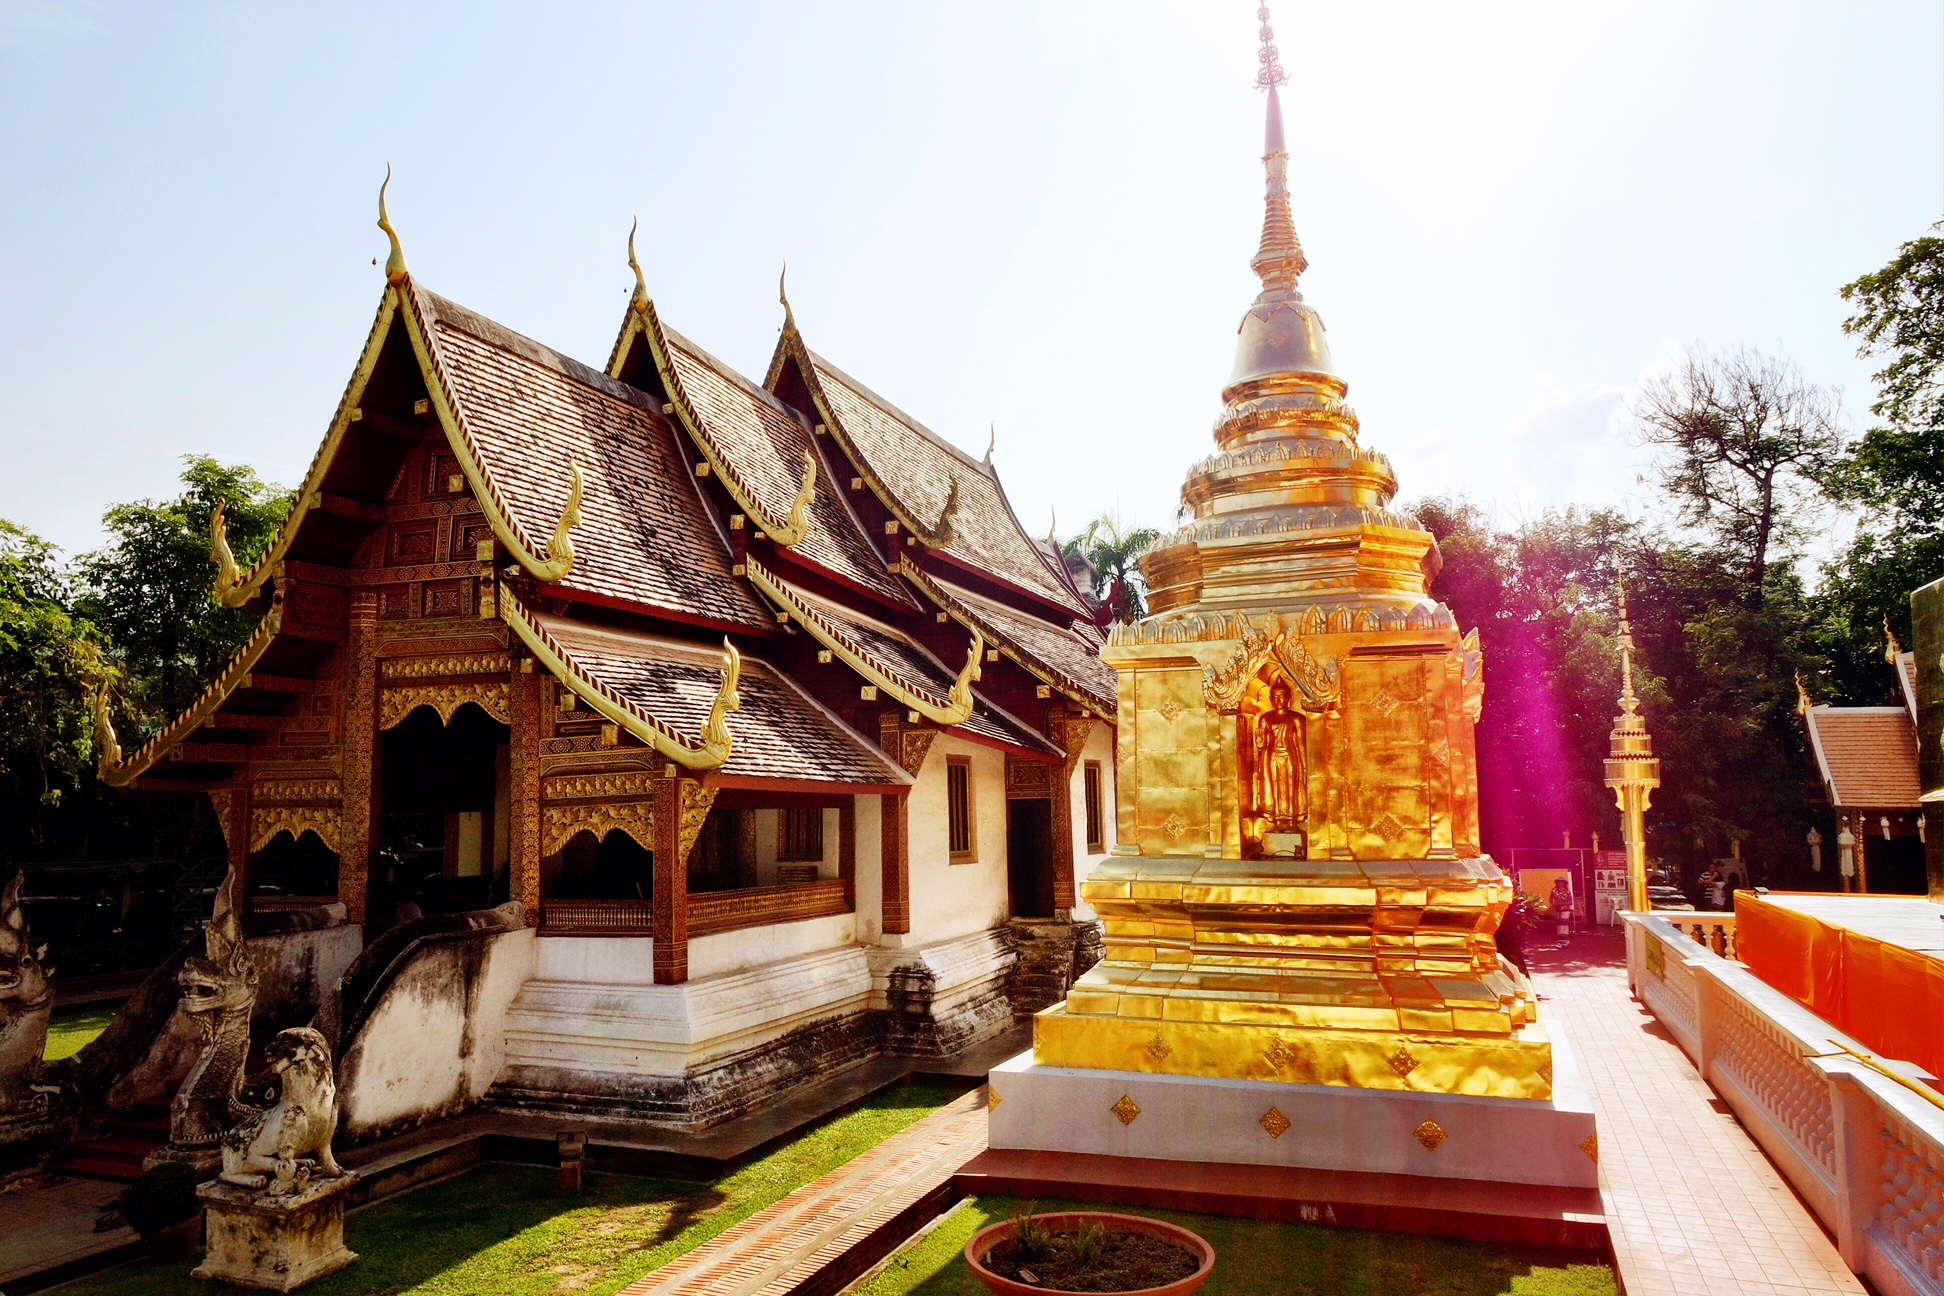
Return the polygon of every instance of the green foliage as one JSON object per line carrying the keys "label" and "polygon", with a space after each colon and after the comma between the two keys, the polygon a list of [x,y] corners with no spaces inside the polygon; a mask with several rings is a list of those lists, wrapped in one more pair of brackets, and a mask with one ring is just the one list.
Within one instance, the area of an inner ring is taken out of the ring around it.
{"label": "green foliage", "polygon": [[1650,853],[1694,871],[1741,839],[1748,854],[1766,864],[1776,885],[1816,886],[1799,845],[1809,823],[1802,792],[1809,765],[1795,703],[1794,675],[1822,668],[1820,611],[1790,560],[1769,561],[1763,598],[1746,595],[1747,552],[1603,511],[1546,510],[1509,530],[1497,530],[1467,501],[1440,498],[1417,505],[1416,515],[1439,539],[1445,567],[1432,588],[1465,628],[1478,627],[1486,661],[1486,706],[1477,731],[1483,832],[1487,850],[1558,845],[1562,829],[1583,845],[1595,831],[1618,849],[1618,818],[1602,767],[1619,698],[1618,599],[1624,583],[1636,646],[1635,685],[1662,764],[1663,783],[1648,814]]}
{"label": "green foliage", "polygon": [[0,520],[0,802],[7,828],[0,830],[0,852],[30,852],[46,843],[50,819],[83,778],[92,754],[92,724],[87,702],[90,681],[98,669],[89,624],[71,611],[68,584],[53,545],[8,521]]}
{"label": "green foliage", "polygon": [[1818,475],[1841,451],[1839,402],[1834,393],[1806,382],[1795,365],[1746,350],[1718,353],[1692,348],[1675,369],[1644,384],[1633,409],[1642,441],[1670,452],[1659,461],[1653,477],[1668,495],[1679,521],[1706,536],[1720,550],[1738,556],[1745,580],[1740,592],[1745,601],[1758,604],[1767,592],[1767,568],[1777,550],[1786,551],[1805,534],[1808,520],[1803,504],[1814,495]]}
{"label": "green foliage", "polygon": [[1843,327],[1860,340],[1859,354],[1888,361],[1875,375],[1880,395],[1871,408],[1885,423],[1870,429],[1819,475],[1829,498],[1858,512],[1858,529],[1849,549],[1826,567],[1817,600],[1823,619],[1818,642],[1831,660],[1835,696],[1818,699],[1882,704],[1899,700],[1879,665],[1885,619],[1906,645],[1910,640],[1908,593],[1944,574],[1944,240],[1932,234],[1904,244],[1890,264],[1843,287],[1840,294],[1857,309]]}
{"label": "green foliage", "polygon": [[[1410,1293],[1414,1296],[1614,1296],[1618,1287],[1612,1269],[1576,1252],[1476,1243],[1392,1233],[1375,1233],[1116,1205],[1114,1211],[1152,1217],[1185,1227],[1204,1237],[1217,1250],[1214,1271],[1201,1291],[1207,1296],[1334,1296],[1338,1293]],[[1020,1204],[1012,1198],[981,1196],[969,1200],[857,1290],[859,1296],[984,1296],[985,1291],[963,1260],[963,1249],[977,1230],[1015,1215]],[[1049,1212],[1099,1208],[1096,1203],[1040,1202],[1037,1209]]]}
{"label": "green foliage", "polygon": [[1129,623],[1145,615],[1145,580],[1140,567],[1141,559],[1161,537],[1154,528],[1128,526],[1116,512],[1111,510],[1090,522],[1084,532],[1062,544],[1063,552],[1083,557],[1098,573],[1100,599],[1110,607],[1116,620]]}
{"label": "green foliage", "polygon": [[209,456],[187,456],[181,478],[185,492],[169,501],[144,500],[110,507],[103,520],[111,536],[108,545],[77,560],[83,590],[76,606],[107,638],[124,673],[124,704],[145,737],[185,708],[238,650],[261,619],[256,613],[219,606],[212,597],[214,572],[210,557],[210,522],[217,505],[225,502],[230,545],[245,568],[267,548],[289,511],[292,497],[280,487],[265,483],[246,465],[222,465]]}

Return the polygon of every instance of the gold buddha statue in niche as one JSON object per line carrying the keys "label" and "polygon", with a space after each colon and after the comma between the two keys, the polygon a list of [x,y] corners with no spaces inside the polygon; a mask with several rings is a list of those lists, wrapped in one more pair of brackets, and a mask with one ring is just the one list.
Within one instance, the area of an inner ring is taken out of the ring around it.
{"label": "gold buddha statue in niche", "polygon": [[1307,264],[1290,215],[1280,101],[1268,84],[1266,219],[1253,267],[1264,286],[1239,326],[1236,363],[1215,428],[1216,453],[1192,467],[1181,494],[1192,518],[1146,557],[1150,615],[1113,631],[1102,657],[1119,672],[1116,849],[1080,889],[1105,924],[1105,958],[1035,1022],[1037,1064],[1541,1099],[1551,1096],[1551,1050],[1525,977],[1498,955],[1494,934],[1513,897],[1509,879],[1479,848],[1474,728],[1483,700],[1483,654],[1427,589],[1441,562],[1434,538],[1413,520],[1388,509],[1398,485],[1387,458],[1362,447],[1320,316],[1296,287]]}

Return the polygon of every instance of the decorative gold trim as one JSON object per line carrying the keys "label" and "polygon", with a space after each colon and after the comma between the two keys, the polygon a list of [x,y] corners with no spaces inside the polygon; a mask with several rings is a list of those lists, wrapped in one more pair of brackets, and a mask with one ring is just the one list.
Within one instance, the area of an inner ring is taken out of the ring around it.
{"label": "decorative gold trim", "polygon": [[380,730],[387,730],[399,724],[420,705],[435,708],[443,723],[448,723],[459,707],[472,702],[502,724],[511,724],[510,681],[465,682],[382,688],[380,692]]}
{"label": "decorative gold trim", "polygon": [[305,806],[253,806],[251,812],[249,849],[253,852],[261,850],[282,831],[289,831],[295,839],[308,830],[315,833],[329,850],[339,851],[342,812],[336,808]]}
{"label": "decorative gold trim", "polygon": [[1292,1124],[1289,1118],[1276,1107],[1272,1106],[1260,1119],[1259,1123],[1272,1139],[1278,1139],[1291,1128]]}
{"label": "decorative gold trim", "polygon": [[1004,1100],[999,1091],[988,1083],[988,1111],[995,1110]]}
{"label": "decorative gold trim", "polygon": [[943,703],[894,676],[815,609],[796,596],[752,558],[746,558],[747,576],[755,586],[793,615],[816,640],[886,694],[935,723],[946,726],[960,725],[970,718],[976,705],[971,686],[981,677],[984,648],[984,635],[974,626],[971,647],[964,666]]}
{"label": "decorative gold trim", "polygon": [[501,591],[500,616],[541,663],[590,707],[670,760],[688,769],[720,768],[733,754],[734,742],[727,725],[727,714],[741,707],[737,686],[742,661],[736,648],[726,637],[723,681],[699,740],[685,737],[580,670],[567,651],[538,624],[509,588]]}
{"label": "decorative gold trim", "polygon": [[609,362],[608,376],[618,378],[636,336],[645,339],[668,398],[668,403],[700,448],[713,473],[760,532],[782,547],[798,545],[807,533],[810,507],[815,497],[817,462],[814,450],[807,454],[803,479],[794,501],[780,523],[756,502],[754,493],[731,464],[720,454],[688,396],[671,361],[666,336],[635,255],[632,229],[629,242],[629,263],[637,279],[627,319]]}
{"label": "decorative gold trim", "polygon": [[655,776],[645,771],[619,771],[619,772],[555,775],[542,780],[542,796],[546,801],[559,801],[581,799],[614,799],[653,796]]}
{"label": "decorative gold trim", "polygon": [[1449,1136],[1446,1130],[1434,1120],[1426,1119],[1413,1132],[1413,1137],[1423,1145],[1427,1151],[1435,1151]]}
{"label": "decorative gold trim", "polygon": [[1247,686],[1261,668],[1272,659],[1285,671],[1300,695],[1296,705],[1311,713],[1325,712],[1337,706],[1341,693],[1340,667],[1334,658],[1319,659],[1308,652],[1299,637],[1293,638],[1285,630],[1272,634],[1251,625],[1228,660],[1219,667],[1204,667],[1203,694],[1209,705],[1219,710],[1232,710],[1239,705]]}
{"label": "decorative gold trim", "polygon": [[680,782],[679,839],[678,848],[681,860],[686,861],[703,828],[720,788],[704,787],[696,780],[686,779]]}
{"label": "decorative gold trim", "polygon": [[542,855],[554,855],[580,831],[591,831],[599,840],[615,829],[625,833],[650,852],[655,848],[655,819],[652,799],[635,801],[575,803],[544,805],[542,811]]}
{"label": "decorative gold trim", "polygon": [[341,783],[338,779],[271,779],[255,782],[251,788],[252,803],[327,801],[340,801],[342,796]]}
{"label": "decorative gold trim", "polygon": [[271,608],[252,635],[215,680],[170,725],[125,759],[107,708],[107,686],[104,682],[96,698],[96,738],[101,750],[98,762],[99,775],[106,785],[119,788],[129,785],[200,726],[242,682],[282,629],[282,591],[274,596]]}
{"label": "decorative gold trim", "polygon": [[559,518],[546,554],[536,553],[516,527],[497,486],[487,470],[453,398],[409,286],[391,289],[405,308],[400,312],[432,404],[461,471],[479,502],[492,532],[526,571],[539,580],[552,583],[566,577],[575,557],[569,534],[579,523],[583,481],[577,462],[568,459],[571,476],[569,498]]}
{"label": "decorative gold trim", "polygon": [[390,250],[385,266],[386,282],[395,287],[401,285],[409,278],[409,271],[399,236],[389,219],[386,207],[386,194],[392,174],[391,167],[387,164],[386,177],[380,189],[378,227],[388,235]]}
{"label": "decorative gold trim", "polygon": [[1579,1145],[1579,1149],[1597,1165],[1599,1159],[1597,1131],[1595,1132]]}
{"label": "decorative gold trim", "polygon": [[1130,1096],[1125,1094],[1108,1110],[1125,1126],[1131,1125],[1142,1113],[1142,1109]]}
{"label": "decorative gold trim", "polygon": [[210,788],[207,793],[210,800],[218,828],[227,847],[231,831],[230,817],[232,812],[235,793],[227,787]]}
{"label": "decorative gold trim", "polygon": [[969,630],[977,630],[999,652],[1033,676],[1101,719],[1114,723],[1117,718],[1110,700],[1095,696],[1069,675],[1010,641],[996,625],[936,585],[917,565],[901,561],[893,568],[913,583],[943,611]]}
{"label": "decorative gold trim", "polygon": [[382,659],[380,669],[383,679],[418,679],[468,675],[511,674],[512,662],[509,653],[498,652],[481,654],[425,656],[408,656]]}
{"label": "decorative gold trim", "polygon": [[1157,1034],[1143,1047],[1142,1051],[1157,1065],[1164,1061],[1174,1050],[1161,1035]]}
{"label": "decorative gold trim", "polygon": [[228,596],[243,580],[243,574],[238,565],[227,537],[226,513],[227,499],[219,501],[211,516],[210,529],[211,542],[210,559],[218,568],[214,583],[213,600],[219,604],[224,604]]}

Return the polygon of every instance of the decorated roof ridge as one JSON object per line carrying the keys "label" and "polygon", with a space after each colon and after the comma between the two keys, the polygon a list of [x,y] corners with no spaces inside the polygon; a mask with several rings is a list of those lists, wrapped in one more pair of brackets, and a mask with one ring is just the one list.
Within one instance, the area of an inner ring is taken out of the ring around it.
{"label": "decorated roof ridge", "polygon": [[645,338],[669,399],[664,413],[673,412],[682,422],[721,482],[758,531],[786,548],[799,542],[807,531],[809,508],[816,484],[816,458],[813,450],[806,462],[803,483],[787,514],[779,521],[757,503],[756,492],[728,460],[691,399],[670,357],[671,340],[700,362],[735,385],[760,397],[796,423],[798,414],[682,335],[664,325],[636,263],[637,288],[609,361],[608,376],[618,378],[637,336]]}
{"label": "decorated roof ridge", "polygon": [[[569,460],[571,482],[567,501],[544,553],[536,550],[491,473],[478,444],[466,424],[464,405],[450,376],[432,324],[438,321],[445,299],[420,288],[414,280],[401,287],[404,323],[426,380],[430,400],[457,460],[495,535],[529,574],[544,582],[559,582],[572,567],[574,554],[569,534],[578,523],[582,484],[579,467]],[[500,336],[521,339],[538,350],[548,350],[500,326],[492,325]],[[461,307],[468,319],[493,323]],[[453,327],[471,333],[455,318]]]}
{"label": "decorated roof ridge", "polygon": [[[967,627],[982,634],[987,642],[1044,683],[1056,689],[1104,719],[1112,722],[1117,719],[1115,697],[1098,692],[1022,645],[994,622],[989,613],[983,614],[973,601],[977,597],[968,591],[961,592],[944,589],[943,583],[924,573],[914,565],[905,564],[900,571],[943,610]],[[1066,629],[1048,624],[1048,633],[1072,633]]]}
{"label": "decorated roof ridge", "polygon": [[[947,726],[961,725],[971,718],[976,705],[971,685],[980,678],[985,639],[975,627],[966,663],[944,697],[881,658],[835,623],[813,596],[794,587],[753,560],[745,560],[749,580],[803,625],[813,638],[841,658],[858,673],[898,701],[936,723]],[[844,609],[843,617],[863,622],[891,638],[904,642],[921,656],[932,657],[897,630]]]}
{"label": "decorated roof ridge", "polygon": [[997,480],[996,470],[990,462],[975,457],[909,414],[838,366],[817,353],[810,351],[806,344],[803,349],[806,357],[813,365],[829,372],[841,380],[861,397],[876,405],[885,413],[955,457],[963,464]]}
{"label": "decorated roof ridge", "polygon": [[690,738],[626,699],[574,660],[572,651],[558,641],[519,601],[510,589],[502,588],[498,599],[500,615],[532,653],[559,680],[594,709],[672,761],[689,769],[713,769],[722,766],[733,755],[734,744],[726,726],[727,714],[741,706],[736,688],[741,666],[740,654],[728,639],[724,639],[725,661],[722,686],[700,738]]}
{"label": "decorated roof ridge", "polygon": [[[491,476],[464,421],[463,407],[446,373],[435,334],[426,324],[444,317],[450,307],[453,326],[532,359],[550,355],[559,371],[580,381],[572,360],[425,289],[408,275],[400,283],[387,286],[358,363],[290,511],[271,544],[246,573],[238,569],[228,551],[226,532],[220,517],[212,519],[212,561],[218,562],[217,596],[226,606],[241,607],[260,594],[263,585],[278,573],[307,513],[321,502],[322,485],[349,430],[363,413],[358,403],[375,370],[392,325],[402,317],[434,409],[493,532],[527,572],[548,583],[563,578],[573,563],[570,533],[577,520],[579,472],[570,462],[569,500],[545,549],[535,546]],[[598,388],[606,395],[626,401],[626,384]]]}
{"label": "decorated roof ridge", "polygon": [[375,369],[398,304],[397,289],[388,287],[384,292],[360,356],[322,440],[309,466],[292,506],[271,543],[246,572],[237,569],[232,555],[226,563],[216,556],[218,548],[227,553],[227,537],[220,526],[212,524],[212,560],[219,563],[215,595],[227,607],[241,607],[259,594],[262,586],[281,570],[282,562],[305,514],[319,501],[321,486],[351,421],[351,413]]}
{"label": "decorated roof ridge", "polygon": [[282,591],[272,597],[272,605],[249,638],[211,684],[169,724],[130,756],[123,757],[108,713],[106,686],[96,695],[96,716],[99,778],[110,787],[123,787],[133,782],[204,723],[243,682],[282,629]]}
{"label": "decorated roof ridge", "polygon": [[[976,460],[828,361],[809,350],[791,316],[778,343],[765,382],[774,386],[787,360],[796,359],[820,420],[881,503],[904,528],[926,545],[1025,595],[1083,617],[1088,615],[1085,603],[1064,572],[1056,572],[1017,519],[994,466],[989,462]],[[921,522],[897,490],[892,488],[857,442],[831,404],[822,382],[822,371],[827,371],[863,400],[875,406],[889,418],[981,474],[993,486],[1010,523],[1059,592],[1072,606],[1049,596],[1049,590],[1024,584],[1017,576],[950,547],[955,538],[953,520],[955,497],[950,492],[936,519]]]}
{"label": "decorated roof ridge", "polygon": [[1084,617],[1091,615],[1091,611],[1064,563],[1046,549],[1027,531],[1011,503],[1003,481],[987,459],[987,468],[994,488],[1016,532],[1025,539],[1031,551],[1058,586],[1074,600],[1074,610]]}

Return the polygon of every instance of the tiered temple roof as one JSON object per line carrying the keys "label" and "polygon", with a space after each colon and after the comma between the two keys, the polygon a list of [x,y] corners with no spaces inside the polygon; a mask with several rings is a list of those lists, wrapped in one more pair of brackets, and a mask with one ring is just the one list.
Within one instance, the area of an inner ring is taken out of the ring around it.
{"label": "tiered temple roof", "polygon": [[368,342],[284,528],[249,572],[224,562],[217,585],[224,602],[263,613],[260,629],[202,699],[137,752],[103,759],[109,782],[180,790],[220,784],[255,755],[330,761],[358,732],[351,714],[293,740],[288,701],[308,679],[349,680],[339,647],[353,636],[358,591],[369,588],[377,622],[451,617],[452,644],[481,653],[480,669],[544,670],[617,731],[608,742],[646,745],[716,784],[894,790],[912,779],[882,738],[881,720],[945,729],[1033,760],[1058,760],[1063,714],[1113,715],[1113,674],[1099,664],[1097,613],[1012,514],[992,462],[972,459],[808,350],[785,302],[785,328],[765,384],[756,385],[664,324],[640,277],[605,373],[518,334],[418,285],[397,250]]}

